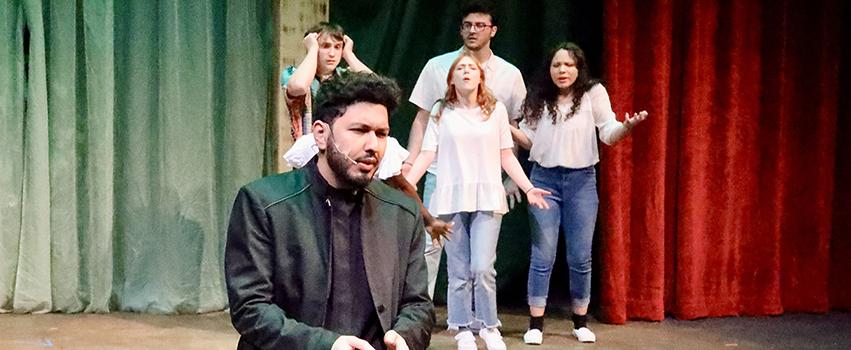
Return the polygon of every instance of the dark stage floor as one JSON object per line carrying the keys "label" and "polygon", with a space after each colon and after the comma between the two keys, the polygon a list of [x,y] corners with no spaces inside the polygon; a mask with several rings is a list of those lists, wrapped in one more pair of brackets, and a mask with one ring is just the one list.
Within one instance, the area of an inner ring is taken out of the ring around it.
{"label": "dark stage floor", "polygon": [[[591,327],[599,337],[597,344],[579,344],[570,336],[567,319],[556,317],[547,319],[543,346],[526,346],[522,344],[522,336],[528,323],[522,309],[501,310],[500,316],[504,324],[503,331],[509,349],[724,349],[851,349],[851,313],[836,312],[823,315],[793,314],[776,317],[759,317],[721,318],[692,321],[667,320],[662,322],[646,322],[634,321],[619,326],[600,324],[592,321]],[[0,314],[0,349],[208,349],[235,349],[237,336],[225,313],[174,316],[117,313],[102,315],[80,314],[13,315]],[[431,349],[455,349],[452,337],[445,329],[445,306],[438,309],[439,327],[433,338]],[[484,349],[484,344],[480,341],[480,349]]]}

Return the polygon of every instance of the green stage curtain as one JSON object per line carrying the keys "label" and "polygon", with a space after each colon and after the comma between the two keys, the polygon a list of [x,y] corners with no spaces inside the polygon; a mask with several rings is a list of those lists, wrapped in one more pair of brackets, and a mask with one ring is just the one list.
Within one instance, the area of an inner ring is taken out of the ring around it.
{"label": "green stage curtain", "polygon": [[227,306],[223,275],[223,237],[230,205],[239,186],[263,174],[269,94],[276,81],[271,1],[85,0],[5,0],[0,5],[0,189],[0,312],[105,312],[117,310],[162,313],[189,313],[223,309]]}

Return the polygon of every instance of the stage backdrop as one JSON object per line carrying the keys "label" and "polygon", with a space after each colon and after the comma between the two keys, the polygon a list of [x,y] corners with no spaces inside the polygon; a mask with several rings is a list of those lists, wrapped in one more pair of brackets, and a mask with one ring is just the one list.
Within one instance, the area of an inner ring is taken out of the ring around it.
{"label": "stage backdrop", "polygon": [[268,102],[277,79],[272,41],[274,8],[271,1],[88,0],[70,1],[4,0],[0,6],[0,202],[0,312],[102,312],[117,310],[152,312],[196,312],[226,308],[222,257],[227,214],[238,186],[262,175]]}
{"label": "stage backdrop", "polygon": [[[384,1],[351,0],[330,2],[330,19],[342,25],[355,41],[355,51],[364,62],[378,72],[396,78],[403,89],[403,104],[391,121],[391,132],[403,145],[407,145],[408,133],[416,108],[407,99],[423,67],[429,58],[461,47],[460,30],[460,13],[463,1],[448,0],[440,1]],[[491,45],[495,53],[520,68],[528,85],[531,72],[542,64],[547,51],[558,43],[567,40],[576,41],[587,53],[595,76],[599,76],[603,33],[601,26],[602,4],[584,1],[503,0],[498,2],[499,20],[497,33]],[[529,229],[525,202],[512,210],[503,218],[496,265],[499,293],[498,302],[503,305],[524,306],[526,301],[525,290],[529,259]],[[556,301],[567,293],[566,271],[561,254],[560,263],[555,267],[553,292]],[[444,303],[446,291],[445,258],[435,294],[436,303]]]}
{"label": "stage backdrop", "polygon": [[683,319],[733,315],[772,315],[790,311],[824,312],[832,308],[851,309],[851,258],[851,214],[849,115],[849,3],[831,0],[799,1],[630,1],[608,0],[604,12],[604,65],[616,111],[648,109],[652,118],[623,145],[605,150],[601,168],[601,259],[600,313],[606,321],[619,323],[629,318],[660,320],[668,313]]}
{"label": "stage backdrop", "polygon": [[[494,52],[519,66],[527,80],[547,48],[562,40],[574,40],[586,49],[594,75],[606,78],[616,113],[648,109],[651,117],[629,139],[613,147],[602,146],[604,157],[599,166],[601,204],[595,248],[593,304],[600,319],[618,324],[629,318],[659,320],[667,313],[683,319],[731,315],[769,315],[792,311],[824,312],[832,308],[851,309],[851,248],[851,189],[846,181],[851,177],[848,110],[849,83],[848,5],[835,0],[762,2],[706,1],[604,1],[601,5],[578,1],[508,1],[500,1],[503,17],[493,44]],[[454,1],[348,1],[332,1],[330,19],[342,24],[355,37],[357,54],[377,71],[397,78],[409,94],[423,65],[431,56],[459,48],[458,27],[459,4]],[[499,243],[497,264],[500,304],[524,304],[529,251],[525,207],[506,215]],[[415,110],[407,103],[392,122],[392,133],[404,142]],[[567,293],[561,256],[554,277],[553,293]],[[439,302],[446,288],[439,286],[436,298]],[[845,29],[839,28],[843,12]]]}
{"label": "stage backdrop", "polygon": [[[742,4],[724,1],[654,1],[637,3],[608,0],[605,4],[557,1],[501,1],[504,16],[494,46],[496,53],[517,64],[527,76],[549,46],[570,39],[586,48],[595,75],[605,76],[617,112],[648,109],[652,117],[621,145],[605,149],[601,169],[601,216],[595,259],[595,302],[604,321],[621,322],[628,318],[659,319],[667,312],[683,318],[851,308],[851,221],[851,152],[849,124],[848,17],[841,30],[839,16],[850,6],[829,0]],[[272,167],[277,126],[274,105],[277,74],[275,7],[273,1],[60,1],[14,0],[0,3],[0,271],[0,310],[21,312],[129,310],[151,312],[195,312],[225,308],[221,255],[225,225],[235,189]],[[332,2],[330,16],[350,30],[361,58],[376,70],[398,78],[408,94],[427,58],[459,47],[457,1],[348,1]],[[505,217],[499,250],[500,304],[523,304],[529,233],[523,206]],[[393,133],[404,142],[414,110],[408,103],[392,122]]]}

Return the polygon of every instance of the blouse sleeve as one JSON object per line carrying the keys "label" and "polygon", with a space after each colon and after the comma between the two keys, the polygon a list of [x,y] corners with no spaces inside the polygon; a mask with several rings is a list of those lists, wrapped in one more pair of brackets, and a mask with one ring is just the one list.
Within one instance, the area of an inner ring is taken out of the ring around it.
{"label": "blouse sleeve", "polygon": [[438,69],[437,64],[433,58],[427,62],[420,75],[411,93],[409,101],[421,109],[426,110],[442,97],[442,93],[446,90],[445,86],[441,87],[441,81],[445,81],[445,75],[441,78]]}
{"label": "blouse sleeve", "polygon": [[421,149],[425,151],[437,151],[438,142],[439,138],[439,125],[435,121],[433,114],[429,119],[426,130],[424,134],[423,140],[422,144]]}
{"label": "blouse sleeve", "polygon": [[599,139],[606,144],[610,145],[620,139],[627,130],[622,123],[618,122],[612,109],[610,100],[606,90],[601,84],[597,84],[588,91],[591,102],[595,125],[599,130]]}
{"label": "blouse sleeve", "polygon": [[521,110],[522,104],[526,96],[527,92],[526,87],[521,74],[518,72],[516,75],[515,81],[512,85],[511,101],[505,105],[510,120],[516,120],[520,119],[521,115]]}
{"label": "blouse sleeve", "polygon": [[525,134],[534,145],[535,139],[535,137],[537,129],[537,124],[533,125],[529,124],[527,119],[525,119],[520,122],[519,126],[519,130]]}
{"label": "blouse sleeve", "polygon": [[494,111],[494,117],[497,117],[499,134],[499,139],[500,149],[512,148],[514,146],[510,131],[510,127],[508,119],[508,115],[504,105],[497,103],[497,106]]}

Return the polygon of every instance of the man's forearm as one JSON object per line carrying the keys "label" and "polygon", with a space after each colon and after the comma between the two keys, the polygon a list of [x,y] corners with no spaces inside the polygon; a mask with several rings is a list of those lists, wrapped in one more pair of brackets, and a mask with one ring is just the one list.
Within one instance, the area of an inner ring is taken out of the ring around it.
{"label": "man's forearm", "polygon": [[410,129],[407,150],[409,151],[409,155],[406,161],[412,163],[420,153],[423,139],[429,116],[429,112],[420,108],[415,117]]}
{"label": "man's forearm", "polygon": [[318,49],[309,49],[305,57],[297,67],[295,71],[287,83],[286,93],[290,96],[294,97],[306,95],[310,92],[310,86],[316,74],[318,65]]}
{"label": "man's forearm", "polygon": [[242,307],[238,310],[231,310],[233,327],[250,343],[261,349],[280,349],[289,348],[318,349],[329,349],[340,335],[324,328],[310,326],[286,316],[282,310],[273,304],[256,304],[249,307]]}
{"label": "man's forearm", "polygon": [[367,66],[353,53],[344,56],[344,59],[348,65],[350,70],[355,72],[366,73],[372,73],[372,70]]}

